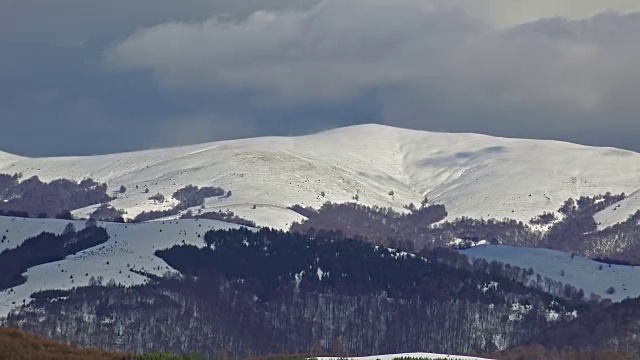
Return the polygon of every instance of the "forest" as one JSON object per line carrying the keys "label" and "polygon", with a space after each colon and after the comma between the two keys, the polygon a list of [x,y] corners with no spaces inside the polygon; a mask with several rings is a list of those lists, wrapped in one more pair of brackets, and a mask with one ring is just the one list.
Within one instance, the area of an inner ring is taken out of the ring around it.
{"label": "forest", "polygon": [[593,215],[624,198],[624,194],[614,195],[607,193],[603,195],[567,199],[557,211],[563,216],[558,218],[546,212],[531,219],[529,224],[547,224],[548,230],[544,232],[536,230],[527,224],[510,219],[503,220],[462,218],[445,220],[446,210],[443,205],[431,204],[425,199],[419,208],[411,204],[405,207],[407,211],[403,213],[390,208],[365,206],[354,202],[338,204],[328,202],[318,209],[306,208],[296,205],[289,208],[306,217],[304,221],[292,224],[289,230],[304,234],[311,234],[322,231],[333,231],[345,237],[357,238],[372,243],[413,252],[436,247],[451,247],[458,248],[472,246],[480,241],[497,244],[555,249],[588,257],[605,259],[609,262],[616,262],[636,265],[640,263],[640,212],[631,216],[628,220],[599,231]]}
{"label": "forest", "polygon": [[[339,354],[397,353],[414,350],[464,354],[499,354],[506,359],[536,359],[535,354],[546,354],[544,358],[574,358],[585,351],[598,360],[614,353],[620,358],[640,356],[638,343],[640,317],[638,299],[619,303],[587,301],[579,290],[545,279],[539,287],[527,287],[533,272],[506,264],[478,260],[471,263],[460,253],[441,247],[409,253],[346,237],[339,231],[318,231],[306,234],[260,229],[208,230],[200,247],[181,245],[157,251],[156,255],[181,272],[182,276],[150,277],[146,284],[132,287],[93,284],[68,290],[35,291],[31,302],[10,313],[3,324],[65,343],[126,353],[169,352],[179,354],[192,351],[206,358],[265,356],[278,353]],[[87,227],[86,231],[99,231],[97,227]]]}
{"label": "forest", "polygon": [[[157,255],[182,273],[181,277],[156,278],[143,285],[128,288],[117,286],[87,286],[74,289],[63,299],[47,301],[47,294],[36,294],[34,301],[7,316],[7,325],[20,327],[26,331],[65,342],[123,352],[166,351],[176,353],[193,351],[207,358],[213,358],[224,352],[237,357],[278,353],[342,353],[347,354],[394,353],[416,349],[444,353],[479,354],[498,350],[525,342],[557,322],[570,322],[574,311],[581,312],[593,305],[577,298],[562,298],[541,290],[523,286],[530,271],[492,263],[469,264],[462,256],[450,250],[440,249],[418,255],[400,252],[353,239],[335,239],[331,233],[312,236],[265,229],[256,231],[240,230],[213,230],[206,233],[201,247],[183,245],[157,251]],[[559,316],[550,321],[550,312]],[[48,317],[38,316],[44,310]]]}

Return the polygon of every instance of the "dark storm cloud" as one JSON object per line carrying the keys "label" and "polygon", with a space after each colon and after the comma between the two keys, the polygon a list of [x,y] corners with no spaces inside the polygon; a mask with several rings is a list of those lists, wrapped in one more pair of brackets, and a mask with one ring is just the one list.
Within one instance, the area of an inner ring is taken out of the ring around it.
{"label": "dark storm cloud", "polygon": [[[424,130],[478,132],[506,136],[547,138],[640,149],[632,135],[640,130],[639,114],[640,72],[636,71],[640,58],[640,14],[608,12],[598,1],[584,0],[579,6],[565,7],[567,1],[542,0],[525,13],[510,6],[507,0],[487,0],[481,10],[474,1],[399,0],[249,1],[116,1],[97,3],[90,1],[10,1],[8,12],[0,8],[0,52],[12,55],[0,58],[0,120],[7,131],[0,133],[1,149],[26,154],[56,154],[118,151],[257,135],[290,135],[367,122],[378,122]],[[637,11],[635,1],[621,0],[608,3],[608,8]]]}
{"label": "dark storm cloud", "polygon": [[[0,3],[0,109],[0,150],[30,155],[89,154],[99,152],[121,151],[253,135],[257,134],[253,128],[243,125],[245,113],[237,110],[243,102],[242,92],[208,90],[204,92],[166,92],[144,73],[115,73],[104,70],[103,50],[114,42],[123,40],[136,29],[172,20],[194,22],[201,21],[214,14],[229,19],[242,19],[258,9],[305,8],[314,0],[246,0],[242,1],[218,0],[135,0],[92,1],[82,0],[8,0]],[[179,130],[177,123],[196,130],[190,134]]]}

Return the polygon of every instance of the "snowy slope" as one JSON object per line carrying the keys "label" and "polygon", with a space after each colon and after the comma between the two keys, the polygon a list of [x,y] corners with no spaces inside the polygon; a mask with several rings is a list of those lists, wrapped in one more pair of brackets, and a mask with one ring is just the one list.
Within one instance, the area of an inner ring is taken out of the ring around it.
{"label": "snowy slope", "polygon": [[[285,208],[294,204],[318,206],[327,201],[340,202],[350,201],[357,194],[360,202],[369,205],[393,206],[397,209],[410,202],[419,203],[425,195],[433,202],[445,204],[451,219],[462,216],[502,219],[506,217],[524,221],[545,211],[556,211],[568,197],[601,194],[607,192],[628,194],[640,189],[640,154],[611,148],[597,148],[553,141],[510,139],[471,134],[435,133],[402,129],[379,125],[360,125],[299,137],[269,137],[217,142],[183,147],[87,157],[23,158],[5,154],[0,157],[0,173],[23,173],[25,177],[37,175],[46,180],[64,177],[80,180],[88,176],[108,184],[112,191],[124,184],[129,190],[113,202],[113,206],[127,210],[130,218],[142,211],[165,208],[170,204],[158,205],[147,199],[149,195],[159,192],[169,199],[174,191],[188,184],[200,186],[213,185],[232,190],[233,196],[223,199],[210,199],[206,205],[209,210],[231,210],[239,215],[256,221],[258,225],[285,228],[302,217]],[[88,209],[75,212],[81,215],[86,214]],[[151,190],[149,194],[144,193],[145,186]]]}
{"label": "snowy slope", "polygon": [[[204,233],[211,229],[222,229],[237,228],[238,226],[222,222],[201,219],[199,220],[184,220],[162,221],[138,224],[99,223],[107,230],[110,238],[106,243],[80,252],[61,261],[45,264],[31,268],[26,273],[28,279],[25,284],[0,292],[0,317],[6,315],[14,306],[22,304],[23,300],[29,302],[30,294],[38,290],[53,289],[69,289],[73,287],[87,285],[91,276],[102,276],[105,284],[110,280],[127,285],[142,284],[146,278],[131,272],[130,268],[146,271],[160,276],[168,271],[174,271],[162,260],[154,255],[155,250],[166,248],[183,243],[204,246]],[[64,220],[22,219],[15,219],[7,217],[0,217],[0,229],[8,229],[13,239],[15,234],[36,235],[45,230],[60,234],[68,222]],[[84,222],[75,221],[76,229],[84,228]],[[13,248],[22,241],[12,241]]]}
{"label": "snowy slope", "polygon": [[613,204],[594,215],[594,219],[598,225],[598,230],[601,230],[619,223],[626,221],[631,216],[635,214],[640,208],[640,189],[630,194],[623,200]]}
{"label": "snowy slope", "polygon": [[[5,217],[0,216],[0,244],[0,252],[9,248],[15,248],[28,238],[33,237],[45,231],[57,234],[61,233],[66,225],[70,221],[62,221],[55,219],[32,219]],[[84,221],[73,221],[74,225],[79,229],[84,227]]]}
{"label": "snowy slope", "polygon": [[[610,265],[604,264],[588,259],[577,256],[571,257],[571,254],[550,249],[514,247],[502,245],[480,245],[464,250],[459,251],[471,258],[483,258],[489,261],[496,261],[510,264],[527,269],[532,268],[536,274],[540,274],[542,278],[547,277],[556,281],[570,284],[578,289],[583,289],[586,297],[592,293],[616,302],[629,298],[640,297],[640,267],[636,266]],[[610,287],[614,287],[615,293],[610,295],[605,291]],[[531,278],[535,280],[535,273]]]}
{"label": "snowy slope", "polygon": [[[401,354],[380,355],[364,357],[351,357],[346,359],[361,360],[391,360],[399,358],[432,359],[439,359],[462,360],[489,360],[484,358],[464,356],[452,355],[445,354],[425,353],[405,353]],[[324,357],[320,357],[319,360],[336,360],[342,358]]]}

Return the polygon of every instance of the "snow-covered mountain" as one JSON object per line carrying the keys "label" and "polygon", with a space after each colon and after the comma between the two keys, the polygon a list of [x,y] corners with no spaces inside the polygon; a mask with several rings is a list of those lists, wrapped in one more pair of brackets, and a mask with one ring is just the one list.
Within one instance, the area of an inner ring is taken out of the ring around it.
{"label": "snow-covered mountain", "polygon": [[[590,147],[555,141],[511,139],[471,134],[437,133],[402,129],[379,125],[360,125],[299,137],[269,137],[217,142],[190,146],[86,157],[28,158],[0,153],[0,173],[22,173],[26,177],[37,175],[44,181],[62,177],[77,180],[89,177],[108,184],[115,192],[122,184],[129,190],[112,202],[113,207],[127,211],[127,218],[144,211],[165,209],[173,205],[170,201],[161,205],[149,200],[143,189],[149,188],[151,194],[161,193],[169,200],[174,191],[189,184],[200,186],[214,185],[233,192],[232,197],[209,199],[205,205],[207,210],[230,210],[263,226],[285,228],[303,217],[286,208],[294,204],[317,207],[326,201],[339,202],[353,201],[356,196],[359,202],[368,205],[391,206],[398,209],[411,202],[419,203],[426,195],[432,203],[445,204],[450,219],[464,216],[476,218],[511,218],[525,222],[545,211],[556,211],[567,198],[609,192],[630,194],[640,188],[640,154],[619,149]],[[603,216],[601,222],[608,225],[625,219],[626,213],[619,217]],[[74,211],[79,216],[88,215],[94,207]],[[628,214],[640,207],[636,202],[629,204]]]}
{"label": "snow-covered mountain", "polygon": [[[459,252],[466,255],[471,259],[482,258],[490,262],[496,261],[517,266],[524,269],[533,269],[534,273],[530,281],[535,281],[537,273],[543,278],[547,278],[574,286],[577,289],[582,289],[587,297],[592,293],[606,299],[618,302],[628,298],[637,298],[640,294],[640,266],[612,265],[605,264],[589,259],[559,251],[549,249],[516,247],[501,245],[479,245]],[[613,286],[614,293],[606,292]]]}

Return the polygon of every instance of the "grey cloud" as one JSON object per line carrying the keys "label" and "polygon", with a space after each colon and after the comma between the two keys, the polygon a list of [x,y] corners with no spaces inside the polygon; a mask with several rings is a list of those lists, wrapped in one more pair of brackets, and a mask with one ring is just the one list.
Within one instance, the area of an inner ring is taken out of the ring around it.
{"label": "grey cloud", "polygon": [[[140,149],[156,146],[182,144],[191,140],[198,141],[237,136],[238,131],[225,132],[226,125],[213,130],[192,121],[196,117],[215,119],[240,118],[245,114],[229,114],[242,103],[243,95],[222,89],[218,91],[170,93],[163,92],[145,74],[129,73],[116,74],[104,71],[102,56],[105,46],[124,39],[136,29],[172,20],[192,22],[201,21],[214,14],[230,19],[242,18],[257,10],[271,10],[308,7],[316,0],[249,0],[240,2],[228,0],[187,0],[178,2],[165,0],[118,0],[97,2],[89,0],[29,1],[8,0],[0,3],[0,62],[0,123],[3,129],[0,133],[0,150],[26,155],[54,155],[99,153]],[[168,127],[183,119],[199,130],[196,138],[183,131],[179,137],[169,135]]]}
{"label": "grey cloud", "polygon": [[211,114],[195,115],[188,117],[181,117],[174,119],[169,119],[161,123],[158,128],[152,135],[150,142],[151,147],[179,146],[178,145],[201,143],[212,141],[251,137],[257,135],[253,126],[245,120],[237,118],[223,118],[214,116]]}
{"label": "grey cloud", "polygon": [[593,141],[593,134],[604,129],[609,143],[616,145],[615,136],[622,136],[629,130],[640,130],[634,120],[640,106],[635,99],[639,95],[640,74],[635,70],[640,60],[640,43],[634,40],[640,32],[640,14],[603,13],[584,20],[549,19],[499,30],[460,11],[425,5],[430,2],[414,0],[385,1],[369,0],[326,0],[307,11],[259,12],[241,21],[228,22],[214,17],[197,24],[173,22],[138,30],[126,40],[106,51],[108,63],[123,69],[148,69],[160,83],[169,88],[202,88],[223,86],[254,91],[267,104],[298,106],[320,101],[345,102],[366,93],[380,101],[381,120],[389,124],[444,131],[474,131],[511,136],[531,136]]}
{"label": "grey cloud", "polygon": [[[328,0],[309,11],[276,13],[258,12],[243,21],[231,23],[212,18],[197,24],[171,22],[140,30],[107,52],[108,63],[130,69],[150,69],[161,83],[175,88],[217,86],[221,85],[274,92],[287,102],[299,97],[303,100],[345,99],[366,89],[402,85],[434,85],[444,90],[458,87],[476,92],[475,98],[503,103],[536,103],[546,106],[557,103],[579,111],[598,108],[603,98],[630,68],[628,62],[637,60],[637,51],[630,53],[626,46],[613,47],[594,37],[563,36],[551,37],[541,31],[521,31],[517,28],[500,31],[484,26],[459,13],[451,12],[435,12],[416,0],[389,2],[367,0],[355,1]],[[582,24],[563,21],[552,25],[559,30]],[[612,62],[626,62],[623,67],[611,67]],[[601,80],[613,80],[606,88]],[[611,15],[608,24],[620,17]]]}
{"label": "grey cloud", "polygon": [[[635,1],[615,0],[606,3],[589,0],[568,7],[569,1],[541,0],[522,16],[505,0],[487,0],[481,10],[472,0],[315,0],[181,1],[155,0],[95,2],[86,0],[28,1],[10,0],[0,5],[0,53],[12,55],[0,57],[0,121],[6,131],[0,132],[1,150],[29,154],[79,154],[130,150],[256,135],[293,135],[360,123],[375,122],[434,131],[478,132],[494,135],[557,139],[640,150],[633,135],[640,129],[636,114],[640,113],[640,74],[635,70],[640,60],[640,13],[616,13],[606,10],[635,11],[640,7]],[[584,20],[574,18],[597,14]]]}
{"label": "grey cloud", "polygon": [[443,2],[450,6],[464,10],[471,16],[481,19],[489,24],[499,27],[507,27],[536,21],[547,18],[557,18],[578,19],[590,17],[605,11],[629,12],[640,11],[640,3],[635,0],[580,0],[576,1],[568,0],[548,0],[526,1],[500,0],[452,0]]}
{"label": "grey cloud", "polygon": [[242,21],[230,22],[213,17],[201,23],[171,22],[136,31],[125,41],[109,49],[105,55],[110,66],[128,69],[149,69],[160,82],[167,86],[176,88],[217,86],[221,84],[238,88],[247,87],[276,93],[281,101],[334,99],[345,100],[359,93],[362,88],[414,81],[423,81],[434,75],[434,67],[421,61],[436,62],[443,61],[433,52],[450,47],[452,42],[463,40],[468,34],[478,31],[479,26],[460,14],[434,12],[427,2],[401,0],[394,2],[375,0],[328,0],[307,11],[257,12]]}

